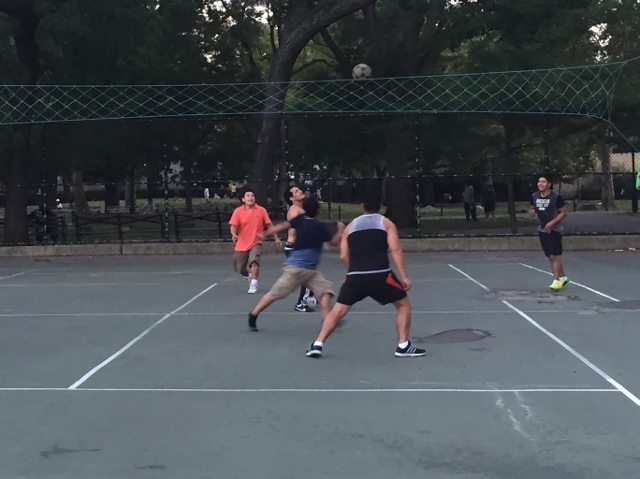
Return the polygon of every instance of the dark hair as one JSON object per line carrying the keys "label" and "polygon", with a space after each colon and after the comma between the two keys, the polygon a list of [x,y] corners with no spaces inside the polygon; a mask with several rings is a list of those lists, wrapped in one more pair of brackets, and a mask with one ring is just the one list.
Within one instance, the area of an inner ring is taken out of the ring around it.
{"label": "dark hair", "polygon": [[381,192],[370,188],[363,192],[362,198],[362,202],[365,212],[376,213],[380,210],[381,206]]}
{"label": "dark hair", "polygon": [[243,188],[240,191],[241,194],[238,197],[238,198],[241,202],[246,193],[254,193],[255,196],[255,193],[253,189],[253,188],[247,186]]}
{"label": "dark hair", "polygon": [[293,188],[298,186],[294,184],[288,186],[283,193],[283,199],[285,203],[289,206],[292,206],[291,195],[292,197],[291,190]]}
{"label": "dark hair", "polygon": [[308,196],[303,200],[302,205],[306,215],[312,218],[316,217],[318,213],[320,206],[319,199],[315,196]]}
{"label": "dark hair", "polygon": [[550,174],[548,173],[542,173],[536,176],[536,182],[541,178],[547,179],[546,180],[547,182],[551,184],[553,183],[553,180]]}

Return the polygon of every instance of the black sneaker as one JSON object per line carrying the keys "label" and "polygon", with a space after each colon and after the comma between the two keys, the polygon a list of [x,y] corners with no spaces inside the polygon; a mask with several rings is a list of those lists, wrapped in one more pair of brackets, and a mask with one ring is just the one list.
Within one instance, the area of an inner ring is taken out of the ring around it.
{"label": "black sneaker", "polygon": [[257,332],[258,330],[256,325],[257,317],[252,315],[253,314],[249,313],[248,318],[248,323],[249,329],[253,332]]}
{"label": "black sneaker", "polygon": [[415,347],[411,345],[410,341],[409,344],[403,349],[397,347],[395,354],[396,357],[421,357],[426,355],[426,350]]}
{"label": "black sneaker", "polygon": [[297,304],[294,308],[295,311],[302,312],[308,312],[306,313],[314,312],[315,310],[309,306],[305,304],[306,305]]}
{"label": "black sneaker", "polygon": [[316,358],[320,358],[322,355],[322,351],[323,347],[322,346],[314,345],[312,342],[306,352],[306,356],[309,357]]}

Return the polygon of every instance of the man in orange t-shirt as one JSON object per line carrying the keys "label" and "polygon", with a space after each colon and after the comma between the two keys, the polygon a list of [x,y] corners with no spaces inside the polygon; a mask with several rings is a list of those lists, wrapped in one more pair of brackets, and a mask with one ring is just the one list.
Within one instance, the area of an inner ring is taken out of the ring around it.
{"label": "man in orange t-shirt", "polygon": [[[256,204],[254,191],[247,187],[241,199],[243,204],[234,210],[229,222],[232,238],[235,244],[234,270],[247,278],[250,282],[248,293],[252,294],[257,292],[257,280],[259,275],[260,261],[262,249],[262,241],[255,237],[262,234],[264,230],[272,225],[266,209]],[[277,246],[281,248],[281,243],[276,233],[273,234]]]}

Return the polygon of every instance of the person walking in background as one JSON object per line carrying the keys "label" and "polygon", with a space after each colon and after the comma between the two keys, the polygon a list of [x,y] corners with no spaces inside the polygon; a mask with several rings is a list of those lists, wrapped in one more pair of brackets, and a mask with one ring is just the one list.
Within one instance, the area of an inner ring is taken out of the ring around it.
{"label": "person walking in background", "polygon": [[477,216],[475,200],[475,195],[474,188],[469,181],[465,185],[462,196],[463,199],[466,221],[471,221],[471,219],[475,222],[477,222]]}
{"label": "person walking in background", "polygon": [[558,291],[568,284],[569,280],[565,274],[560,258],[562,254],[562,235],[563,227],[560,222],[568,215],[563,197],[551,189],[552,183],[549,174],[543,174],[538,177],[537,185],[538,191],[532,194],[529,215],[538,217],[539,225],[538,229],[540,241],[544,253],[550,261],[554,279],[549,288]]}
{"label": "person walking in background", "polygon": [[[241,198],[243,204],[234,210],[229,221],[231,236],[235,244],[234,251],[234,271],[238,272],[250,282],[248,293],[253,294],[257,292],[258,281],[262,248],[262,240],[257,237],[267,228],[273,226],[266,209],[256,203],[254,191],[250,188],[246,188]],[[279,249],[282,245],[277,234],[273,233],[274,239]]]}
{"label": "person walking in background", "polygon": [[490,216],[495,220],[496,197],[496,193],[491,179],[490,178],[485,181],[485,183],[480,191],[482,204],[485,214],[487,220]]}

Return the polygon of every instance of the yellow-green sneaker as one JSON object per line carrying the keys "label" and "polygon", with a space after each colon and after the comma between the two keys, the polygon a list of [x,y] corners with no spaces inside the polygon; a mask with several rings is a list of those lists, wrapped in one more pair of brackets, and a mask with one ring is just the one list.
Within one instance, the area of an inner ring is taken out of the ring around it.
{"label": "yellow-green sneaker", "polygon": [[562,277],[560,280],[562,283],[563,288],[565,286],[570,282],[568,278],[566,277],[565,276],[563,280]]}
{"label": "yellow-green sneaker", "polygon": [[548,287],[551,289],[555,291],[559,291],[563,288],[564,284],[563,282],[554,279],[554,280],[550,286]]}

